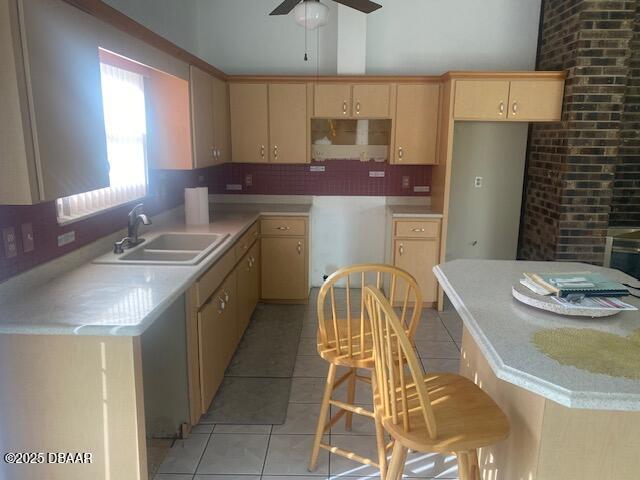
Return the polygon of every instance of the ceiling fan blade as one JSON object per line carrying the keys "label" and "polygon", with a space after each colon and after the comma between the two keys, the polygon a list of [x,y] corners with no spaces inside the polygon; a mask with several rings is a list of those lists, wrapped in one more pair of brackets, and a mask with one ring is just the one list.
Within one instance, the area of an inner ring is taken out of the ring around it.
{"label": "ceiling fan blade", "polygon": [[382,5],[376,3],[368,0],[334,0],[336,2],[360,11],[367,14],[375,11],[382,7]]}
{"label": "ceiling fan blade", "polygon": [[302,0],[285,0],[276,8],[269,15],[285,15],[291,12],[295,7]]}

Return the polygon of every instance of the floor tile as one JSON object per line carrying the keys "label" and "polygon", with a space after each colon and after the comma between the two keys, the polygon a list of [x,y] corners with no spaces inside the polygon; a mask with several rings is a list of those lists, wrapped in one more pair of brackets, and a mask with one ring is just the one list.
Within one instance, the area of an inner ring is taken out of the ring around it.
{"label": "floor tile", "polygon": [[[355,414],[353,414],[352,427],[350,431],[345,429],[345,415],[331,428],[332,441],[334,441],[334,436],[349,435],[375,435],[375,427],[373,419],[369,417]],[[335,406],[331,406],[331,412],[332,416],[338,413],[341,410]],[[366,410],[371,410],[372,406],[370,405],[359,405]]]}
{"label": "floor tile", "polygon": [[[374,436],[352,435],[332,435],[331,440],[332,444],[346,450],[351,451],[357,454],[377,461],[377,448]],[[335,454],[331,454],[330,463],[330,477],[343,476],[358,476],[365,477],[371,475],[379,475],[378,469],[365,465]]]}
{"label": "floor tile", "polygon": [[[361,381],[357,381],[356,388],[355,403],[359,404],[368,405],[373,405],[373,400],[371,386],[366,383]],[[347,401],[347,383],[346,381],[333,393],[333,398],[337,400],[343,401]],[[364,375],[370,376],[372,372],[368,372]]]}
{"label": "floor tile", "polygon": [[269,440],[269,435],[227,434],[218,434],[214,433],[211,437],[197,470],[197,474],[215,474],[252,475],[261,474]]}
{"label": "floor tile", "polygon": [[301,475],[326,476],[328,473],[328,459],[329,453],[324,450],[320,450],[318,465],[314,472],[308,472],[308,464],[314,439],[314,435],[272,435],[270,442],[263,475]]}
{"label": "floor tile", "polygon": [[192,480],[260,480],[260,475],[195,475]]}
{"label": "floor tile", "polygon": [[316,338],[301,337],[298,345],[297,355],[305,355],[309,356],[318,355],[317,345],[318,343]]}
{"label": "floor tile", "polygon": [[452,337],[442,323],[438,317],[424,321],[422,321],[418,326],[414,339],[417,341],[452,341]]}
{"label": "floor tile", "polygon": [[293,378],[292,381],[289,403],[317,403],[321,402],[326,382],[326,377],[319,377],[317,378]]}
{"label": "floor tile", "polygon": [[280,476],[274,475],[263,475],[261,480],[318,480],[322,478],[327,478],[327,476],[297,475],[284,475]]}
{"label": "floor tile", "polygon": [[212,424],[201,424],[203,423],[193,426],[190,433],[193,434],[209,434],[213,432],[213,429],[214,425]]}
{"label": "floor tile", "polygon": [[411,478],[446,479],[458,479],[457,458],[453,455],[445,456],[433,453],[410,452],[405,463],[404,476]]}
{"label": "floor tile", "polygon": [[434,372],[459,373],[459,369],[460,361],[457,359],[422,359],[423,369],[424,367],[425,372]]}
{"label": "floor tile", "polygon": [[220,424],[215,425],[214,433],[219,434],[260,434],[267,435],[271,433],[272,425],[242,425]]}
{"label": "floor tile", "polygon": [[304,323],[303,322],[300,336],[303,338],[317,338],[317,332],[318,328],[316,323]]}
{"label": "floor tile", "polygon": [[430,341],[416,341],[415,344],[418,352],[421,358],[457,359],[460,357],[460,351],[454,342],[450,341],[446,342]]}
{"label": "floor tile", "polygon": [[329,364],[316,354],[312,356],[297,356],[293,376],[296,377],[316,377],[314,378],[322,377],[326,378],[328,372]]}
{"label": "floor tile", "polygon": [[272,434],[314,434],[316,430],[318,416],[320,409],[320,404],[302,404],[290,403],[288,407],[287,415],[285,423],[281,425],[273,425]]}
{"label": "floor tile", "polygon": [[209,435],[195,434],[183,440],[181,439],[177,440],[169,451],[159,468],[158,473],[178,473],[185,474],[189,473],[194,474],[209,439]]}
{"label": "floor tile", "polygon": [[192,474],[158,474],[153,477],[153,480],[191,480],[194,478]]}

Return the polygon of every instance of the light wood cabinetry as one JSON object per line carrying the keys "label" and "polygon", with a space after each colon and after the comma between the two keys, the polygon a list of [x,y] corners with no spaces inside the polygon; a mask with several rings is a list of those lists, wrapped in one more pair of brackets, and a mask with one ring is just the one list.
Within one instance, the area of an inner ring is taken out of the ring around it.
{"label": "light wood cabinetry", "polygon": [[29,204],[109,186],[109,172],[102,100],[97,36],[91,24],[85,21],[83,12],[64,2],[42,2],[1,0],[0,5],[0,81],[0,104],[3,113],[0,119],[0,204]]}
{"label": "light wood cabinetry", "polygon": [[202,168],[214,165],[216,162],[216,158],[214,134],[214,117],[213,113],[214,107],[213,82],[213,77],[206,72],[192,65],[190,68],[190,85],[192,122],[193,164],[193,168]]}
{"label": "light wood cabinetry", "polygon": [[238,340],[241,338],[249,323],[250,319],[259,299],[260,293],[259,289],[260,281],[260,250],[259,245],[257,242],[242,258],[236,268],[237,276],[237,290],[238,304],[236,330]]}
{"label": "light wood cabinetry", "polygon": [[262,220],[261,225],[261,298],[265,300],[299,302],[306,303],[309,294],[308,273],[308,229],[307,218],[283,217],[269,217]]}
{"label": "light wood cabinetry", "polygon": [[411,219],[407,220],[393,220],[393,264],[411,274],[419,284],[424,302],[434,303],[438,298],[437,281],[432,271],[433,267],[439,263],[440,227],[440,220]]}
{"label": "light wood cabinetry", "polygon": [[560,119],[562,108],[562,101],[564,90],[564,82],[557,80],[543,80],[517,80],[511,81],[510,88],[508,118],[512,121],[556,121]]}
{"label": "light wood cabinetry", "polygon": [[390,96],[391,84],[353,84],[353,90],[352,101],[353,109],[352,113],[354,117],[371,118],[390,118]]}
{"label": "light wood cabinetry", "polygon": [[427,84],[398,84],[397,89],[396,111],[395,116],[395,149],[392,159],[392,163],[409,165],[422,164],[429,165],[437,163],[436,149],[437,141],[440,83],[429,83]]}
{"label": "light wood cabinetry", "polygon": [[207,302],[198,314],[199,363],[201,398],[201,411],[206,412],[221,382],[227,365],[232,356],[238,341],[236,326],[236,310],[237,306],[236,291],[236,276],[233,272]]}
{"label": "light wood cabinetry", "polygon": [[231,161],[231,141],[230,120],[229,87],[227,82],[212,76],[213,110],[212,109],[213,117],[214,162],[217,164],[226,163]]}
{"label": "light wood cabinetry", "polygon": [[314,86],[314,117],[334,118],[351,117],[351,101],[352,93],[350,84],[327,84],[321,83]]}
{"label": "light wood cabinetry", "polygon": [[545,78],[503,80],[487,78],[489,79],[461,79],[455,81],[455,93],[454,116],[455,120],[518,121],[556,121],[560,119],[564,86],[564,79],[543,79]]}
{"label": "light wood cabinetry", "polygon": [[231,130],[232,148],[232,161],[239,163],[267,163],[269,158],[268,153],[269,146],[268,129],[269,114],[268,105],[268,88],[266,83],[231,83],[230,89]]}
{"label": "light wood cabinetry", "polygon": [[270,163],[307,163],[307,149],[309,130],[307,110],[307,84],[283,84],[275,83],[269,85],[269,129]]}

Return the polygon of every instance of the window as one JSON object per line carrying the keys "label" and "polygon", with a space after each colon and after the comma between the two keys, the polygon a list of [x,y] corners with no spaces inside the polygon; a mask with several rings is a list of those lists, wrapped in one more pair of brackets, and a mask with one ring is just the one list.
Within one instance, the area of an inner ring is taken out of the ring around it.
{"label": "window", "polygon": [[85,217],[95,213],[145,196],[147,191],[146,146],[146,122],[144,80],[143,75],[101,62],[101,76],[109,169],[110,187],[57,199],[58,221],[63,223]]}

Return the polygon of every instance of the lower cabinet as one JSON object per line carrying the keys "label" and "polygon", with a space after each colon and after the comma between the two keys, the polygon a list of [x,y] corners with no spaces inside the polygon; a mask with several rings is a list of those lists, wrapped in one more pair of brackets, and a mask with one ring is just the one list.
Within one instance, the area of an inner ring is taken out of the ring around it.
{"label": "lower cabinet", "polygon": [[207,410],[222,380],[226,368],[236,348],[238,341],[236,322],[237,303],[236,272],[234,271],[227,278],[217,291],[216,290],[198,313],[198,338],[201,402],[202,412]]}
{"label": "lower cabinet", "polygon": [[261,231],[262,235],[261,252],[262,265],[261,272],[261,299],[268,301],[281,301],[295,303],[306,303],[309,295],[308,266],[308,219],[301,217],[267,217],[261,220]]}
{"label": "lower cabinet", "polygon": [[440,221],[408,220],[394,221],[393,252],[393,261],[394,265],[410,273],[419,284],[424,302],[437,302],[437,281],[432,271],[433,267],[439,263],[439,239]]}
{"label": "lower cabinet", "polygon": [[238,340],[241,338],[249,323],[252,314],[258,302],[260,294],[260,252],[259,243],[255,243],[246,255],[242,259],[236,268],[237,286],[237,294],[238,304],[237,313],[236,332]]}

